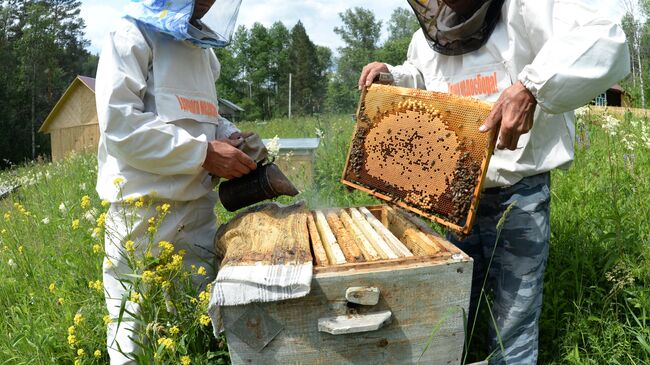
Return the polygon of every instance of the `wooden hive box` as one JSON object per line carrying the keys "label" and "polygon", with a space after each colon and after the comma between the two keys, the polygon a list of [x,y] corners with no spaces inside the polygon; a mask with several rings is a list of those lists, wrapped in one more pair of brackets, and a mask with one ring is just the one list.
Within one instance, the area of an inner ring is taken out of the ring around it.
{"label": "wooden hive box", "polygon": [[222,312],[232,364],[460,364],[464,338],[463,318],[468,309],[472,274],[472,262],[470,258],[431,230],[428,226],[402,209],[385,206],[374,206],[366,208],[335,209],[313,212],[308,221],[309,238],[314,256],[314,275],[310,293],[303,298],[279,302],[222,308]]}

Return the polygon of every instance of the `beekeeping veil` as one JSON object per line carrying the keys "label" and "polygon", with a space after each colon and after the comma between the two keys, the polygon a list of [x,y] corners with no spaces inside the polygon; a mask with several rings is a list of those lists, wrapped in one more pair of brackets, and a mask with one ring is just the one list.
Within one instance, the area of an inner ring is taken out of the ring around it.
{"label": "beekeeping veil", "polygon": [[[485,44],[499,21],[502,7],[504,0],[453,0],[448,1],[438,0],[407,0],[414,11],[430,47],[437,52],[449,56],[465,54],[476,50]],[[461,15],[451,8],[457,8],[463,6],[471,10],[467,13]],[[456,4],[450,7],[447,3]]]}
{"label": "beekeeping veil", "polygon": [[217,0],[207,13],[199,20],[190,23],[194,9],[196,0],[133,0],[126,6],[126,16],[166,34],[178,40],[188,41],[198,46],[205,48],[227,46],[230,42],[238,14],[241,0]]}

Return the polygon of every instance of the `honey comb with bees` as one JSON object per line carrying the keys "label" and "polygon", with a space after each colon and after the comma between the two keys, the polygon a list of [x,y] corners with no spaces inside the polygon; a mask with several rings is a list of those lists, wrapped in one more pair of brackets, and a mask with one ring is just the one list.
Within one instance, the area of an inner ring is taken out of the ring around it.
{"label": "honey comb with bees", "polygon": [[483,182],[496,140],[494,133],[481,133],[477,130],[490,113],[492,105],[478,100],[442,93],[384,85],[373,84],[362,93],[356,117],[357,123],[343,176],[342,183],[409,210],[443,225],[459,234],[468,235],[473,223]]}

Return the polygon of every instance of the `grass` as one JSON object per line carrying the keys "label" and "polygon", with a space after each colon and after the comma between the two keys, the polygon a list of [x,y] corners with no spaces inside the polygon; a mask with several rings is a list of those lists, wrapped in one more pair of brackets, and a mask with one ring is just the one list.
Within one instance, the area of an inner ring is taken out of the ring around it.
{"label": "grass", "polygon": [[[647,137],[646,122],[629,118],[614,127],[599,116],[586,115],[580,124],[581,145],[576,146],[576,161],[571,170],[553,172],[552,203],[552,233],[550,255],[545,279],[544,300],[540,334],[540,364],[650,364],[650,327],[648,323],[650,304],[650,154],[643,138]],[[63,363],[106,364],[103,293],[95,281],[101,280],[102,240],[96,233],[97,219],[105,210],[94,191],[96,172],[94,156],[80,155],[55,164],[35,163],[0,173],[0,184],[18,183],[23,186],[0,203],[0,364],[44,364]],[[353,126],[350,116],[325,116],[259,123],[241,123],[241,130],[255,130],[264,137],[314,137],[321,133],[322,143],[316,155],[314,183],[299,195],[311,207],[373,204],[377,201],[359,192],[350,192],[339,182]],[[177,339],[177,352],[186,350],[193,364],[228,363],[223,340],[205,338],[209,331],[192,320]],[[74,325],[75,347],[70,346],[69,329]],[[477,359],[488,355],[476,347],[472,352]],[[219,215],[222,221],[233,215],[219,208]],[[85,205],[82,196],[89,196]]]}

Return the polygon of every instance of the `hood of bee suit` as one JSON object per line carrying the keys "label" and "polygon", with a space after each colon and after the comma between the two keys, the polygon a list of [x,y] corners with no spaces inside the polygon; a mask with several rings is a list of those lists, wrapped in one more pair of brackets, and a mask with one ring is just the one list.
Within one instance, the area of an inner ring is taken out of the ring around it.
{"label": "hood of bee suit", "polygon": [[461,0],[452,1],[458,9],[464,1],[467,9],[476,9],[469,13],[461,15],[455,12],[445,1],[437,0],[408,0],[418,20],[430,47],[435,51],[441,54],[451,56],[465,54],[477,50],[485,44],[494,30],[501,16],[501,10],[504,0]]}
{"label": "hood of bee suit", "polygon": [[240,7],[241,0],[217,0],[207,14],[201,19],[194,22],[199,26],[190,25],[190,20],[194,10],[195,0],[132,0],[126,7],[126,16],[158,31],[167,34],[180,41],[188,41],[203,48],[224,47],[230,43]]}

